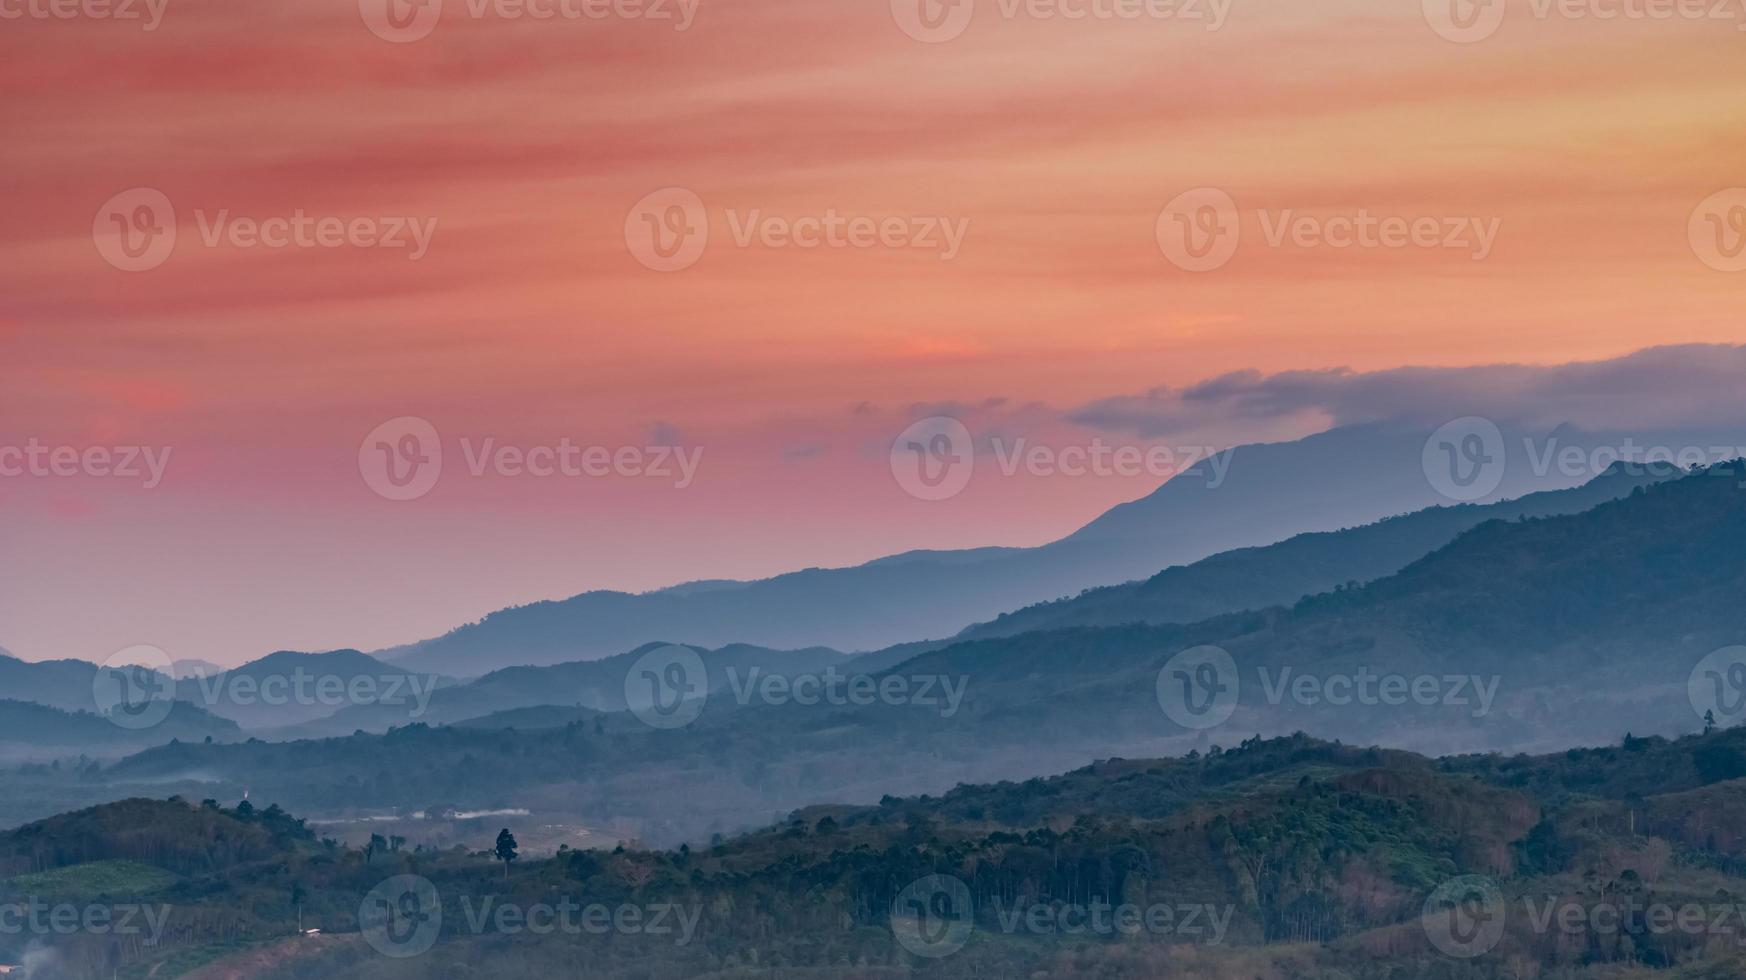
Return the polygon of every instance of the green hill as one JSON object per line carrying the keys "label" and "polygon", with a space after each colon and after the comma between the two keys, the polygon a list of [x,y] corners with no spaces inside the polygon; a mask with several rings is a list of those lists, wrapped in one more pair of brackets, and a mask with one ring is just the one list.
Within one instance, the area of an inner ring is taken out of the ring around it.
{"label": "green hill", "polygon": [[1077,596],[1030,606],[964,630],[958,640],[1011,636],[1026,632],[1085,626],[1186,623],[1244,610],[1292,604],[1300,598],[1395,574],[1412,562],[1449,544],[1461,534],[1487,521],[1575,514],[1679,474],[1673,467],[1618,464],[1591,482],[1569,490],[1547,491],[1493,504],[1436,507],[1345,530],[1303,534],[1269,546],[1232,550],[1189,565],[1169,568],[1143,581],[1088,590]]}
{"label": "green hill", "polygon": [[[432,851],[392,841],[361,850],[318,841],[283,812],[131,799],[0,834],[0,860],[32,859],[42,870],[0,880],[0,904],[65,882],[103,883],[102,908],[148,902],[160,927],[149,944],[76,933],[44,942],[61,976],[408,978],[585,974],[610,979],[770,975],[789,978],[1059,976],[1386,980],[1390,978],[1633,980],[1738,976],[1742,961],[1725,919],[1746,889],[1746,855],[1737,836],[1695,833],[1697,826],[1736,826],[1746,780],[1729,779],[1716,760],[1746,757],[1746,729],[1673,740],[1654,738],[1545,756],[1428,757],[1291,736],[1171,759],[1103,761],[1056,777],[958,787],[940,796],[890,797],[875,805],[809,807],[754,833],[682,850],[571,851],[505,868],[487,852],[495,832],[482,828],[476,850]],[[1440,896],[1478,882],[1496,894],[1481,911],[1500,923],[1476,951],[1438,946]],[[360,936],[369,897],[405,875],[426,884],[405,929]],[[1579,914],[1620,905],[1705,912],[1695,930],[1637,919],[1616,930],[1597,928]],[[908,900],[919,894],[946,918],[919,932]],[[1576,926],[1548,926],[1535,909],[1574,908]],[[434,923],[420,951],[411,923]],[[1641,792],[1644,780],[1659,778],[1665,791]],[[552,927],[530,930],[545,909]],[[324,935],[298,939],[298,923]]]}

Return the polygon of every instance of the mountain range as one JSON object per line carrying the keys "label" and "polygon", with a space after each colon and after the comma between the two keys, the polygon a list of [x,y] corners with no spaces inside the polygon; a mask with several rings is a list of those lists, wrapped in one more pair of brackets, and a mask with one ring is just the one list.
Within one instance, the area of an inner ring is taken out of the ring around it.
{"label": "mountain range", "polygon": [[177,699],[197,704],[250,730],[290,727],[330,716],[346,707],[386,702],[405,717],[427,702],[435,690],[457,683],[452,678],[409,671],[353,649],[315,653],[279,651],[231,670],[179,680],[175,688]]}
{"label": "mountain range", "polygon": [[[1585,485],[1488,504],[1437,507],[1344,530],[1304,534],[1271,545],[1228,552],[1159,573],[1146,580],[1086,591],[1075,597],[1027,607],[966,629],[953,640],[899,645],[850,659],[825,647],[786,651],[734,643],[715,650],[693,647],[709,668],[708,690],[720,691],[731,674],[791,677],[837,667],[848,673],[876,674],[926,654],[971,641],[1013,637],[1023,648],[1022,634],[1088,625],[1183,624],[1237,612],[1293,603],[1303,597],[1387,576],[1485,522],[1575,513],[1669,478],[1675,469],[1618,464]],[[503,713],[564,706],[598,712],[625,711],[625,675],[631,664],[656,644],[645,644],[615,657],[547,666],[504,668],[469,683],[412,671],[405,660],[390,664],[354,650],[311,654],[282,651],[228,672],[183,680],[176,685],[177,697],[257,735],[280,740],[384,731],[408,723],[480,725]],[[78,660],[30,664],[0,658],[0,679],[17,698],[71,711],[89,710],[92,666]],[[235,734],[222,725],[190,733],[227,741]],[[130,735],[120,746],[137,748],[140,739]]]}
{"label": "mountain range", "polygon": [[165,695],[173,700],[172,712],[163,723],[137,730],[100,717],[95,690],[101,667],[82,660],[27,662],[0,653],[0,736],[12,761],[50,758],[70,750],[102,755],[136,750],[174,738],[225,741],[241,738],[245,732],[289,727],[327,717],[348,706],[391,700],[404,720],[415,706],[427,703],[432,692],[455,681],[435,675],[415,675],[354,650],[319,653],[277,652],[232,670],[207,673],[204,665],[179,663],[174,669],[180,680],[152,671],[146,673],[160,678],[161,687],[141,690],[141,696]]}
{"label": "mountain range", "polygon": [[[1455,502],[1442,496],[1426,475],[1427,426],[1394,422],[1341,427],[1293,442],[1239,446],[1170,480],[1144,498],[1117,506],[1068,536],[1041,547],[907,552],[848,568],[808,569],[753,582],[703,581],[643,594],[603,591],[503,610],[433,639],[378,652],[378,656],[410,669],[472,678],[506,666],[551,664],[610,656],[657,639],[714,648],[738,642],[785,650],[822,646],[848,651],[870,651],[910,642],[949,638],[967,627],[1025,606],[1145,577],[1235,549],[1269,545],[1307,532],[1334,531]],[[1569,426],[1546,428],[1503,425],[1496,488],[1474,502],[1485,503],[1584,484],[1607,469],[1609,447],[1704,447],[1736,445],[1733,433],[1685,431],[1592,432]],[[1295,598],[1288,585],[1269,594],[1277,602]],[[1322,580],[1310,575],[1302,584],[1313,587]]]}
{"label": "mountain range", "polygon": [[[401,727],[386,734],[297,742],[165,746],[107,768],[112,791],[191,780],[189,792],[254,787],[303,810],[326,814],[384,812],[437,798],[480,809],[512,804],[590,822],[630,824],[645,839],[681,842],[716,829],[755,825],[775,811],[827,800],[864,801],[889,793],[938,793],[959,782],[1018,779],[1103,758],[1205,750],[1256,734],[1292,733],[1437,751],[1520,750],[1614,741],[1626,733],[1676,735],[1702,728],[1688,685],[1706,657],[1746,638],[1746,477],[1737,463],[1633,488],[1628,495],[1575,514],[1487,521],[1393,575],[1272,608],[1233,613],[1189,624],[1078,627],[964,641],[924,652],[878,674],[900,695],[864,703],[804,703],[792,698],[710,696],[691,725],[659,731],[622,712],[589,715],[579,708],[529,713],[561,728]],[[1213,679],[1233,690],[1228,717],[1203,728],[1169,707],[1176,655],[1211,645],[1226,651],[1230,668]],[[1399,678],[1399,700],[1342,701],[1336,684],[1367,676]]]}
{"label": "mountain range", "polygon": [[1076,596],[1022,608],[963,630],[955,640],[980,639],[1069,626],[1192,622],[1235,611],[1291,604],[1299,598],[1385,577],[1444,546],[1469,529],[1486,522],[1577,513],[1682,473],[1674,466],[1616,464],[1594,480],[1572,489],[1540,492],[1496,503],[1434,507],[1339,531],[1305,533],[1271,545],[1231,550],[1189,565],[1170,567],[1145,580],[1088,590]]}
{"label": "mountain range", "polygon": [[[427,724],[477,723],[483,718],[517,710],[550,707],[572,707],[593,713],[618,712],[648,705],[648,697],[638,694],[625,682],[637,662],[649,652],[675,645],[652,642],[615,657],[540,667],[508,667],[467,683],[440,687],[418,711],[399,704],[352,705],[325,717],[268,733],[276,739],[327,737],[351,734],[355,731],[378,732],[415,722]],[[822,647],[790,652],[734,643],[717,650],[686,646],[705,668],[698,684],[707,693],[728,689],[736,678],[747,676],[793,677],[821,672],[834,666],[849,670],[852,662],[842,653]]]}
{"label": "mountain range", "polygon": [[[1302,535],[1274,545],[1230,552],[1164,571],[1146,581],[1092,590],[1077,597],[1025,608],[963,631],[953,642],[1071,626],[1184,623],[1236,611],[1288,604],[1308,595],[1392,574],[1483,522],[1578,512],[1675,475],[1676,468],[1617,465],[1591,482],[1569,490],[1547,491],[1493,504],[1438,507],[1360,527]],[[464,685],[442,689],[432,700],[429,711],[415,719],[386,705],[352,708],[290,730],[271,733],[277,738],[349,734],[355,730],[377,732],[415,720],[436,724],[472,721],[496,713],[564,703],[599,711],[624,711],[623,680],[631,662],[657,644],[647,644],[629,653],[598,660],[542,667],[506,668]],[[748,672],[756,667],[779,677],[821,671],[834,663],[847,672],[878,673],[948,642],[900,645],[849,659],[833,650],[777,651],[740,644],[712,651],[696,648],[711,669],[710,691],[725,687],[727,671]],[[569,701],[556,702],[554,692],[564,692]]]}

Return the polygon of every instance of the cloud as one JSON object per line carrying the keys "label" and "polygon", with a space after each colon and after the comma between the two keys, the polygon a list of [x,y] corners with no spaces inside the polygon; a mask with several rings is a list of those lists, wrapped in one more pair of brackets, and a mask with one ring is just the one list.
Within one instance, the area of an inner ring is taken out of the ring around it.
{"label": "cloud", "polygon": [[828,453],[828,447],[818,443],[807,443],[784,449],[782,455],[783,460],[791,462],[802,462],[818,458]]}
{"label": "cloud", "polygon": [[1545,366],[1507,364],[1450,368],[1408,367],[1368,372],[1341,369],[1268,373],[1235,371],[1185,388],[1161,387],[1141,394],[1101,399],[1065,413],[1066,420],[1082,426],[1150,438],[1166,437],[1231,424],[1291,421],[1335,426],[1379,422],[1438,423],[1470,414],[1540,428],[1569,423],[1588,429],[1746,425],[1746,345],[1684,345],[1651,348],[1612,360]]}
{"label": "cloud", "polygon": [[962,421],[967,421],[971,418],[998,412],[1009,403],[1009,399],[1002,397],[991,397],[974,402],[953,400],[934,402],[916,403],[909,406],[907,412],[911,419],[920,419],[941,416],[956,418]]}
{"label": "cloud", "polygon": [[680,429],[666,421],[658,421],[650,427],[648,436],[652,445],[659,446],[677,446],[686,445],[688,441]]}

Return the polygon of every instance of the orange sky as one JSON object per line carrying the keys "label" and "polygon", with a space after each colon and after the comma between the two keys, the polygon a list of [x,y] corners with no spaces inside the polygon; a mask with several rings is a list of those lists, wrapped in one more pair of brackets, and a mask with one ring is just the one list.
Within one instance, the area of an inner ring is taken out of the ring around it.
{"label": "orange sky", "polygon": [[[918,403],[1002,403],[1044,414],[1235,370],[1597,360],[1658,343],[1740,341],[1745,278],[1705,262],[1687,236],[1696,207],[1746,178],[1746,3],[1733,20],[1571,19],[1510,0],[1495,34],[1470,44],[1438,36],[1418,1],[1231,2],[1226,20],[1051,18],[1012,0],[978,0],[960,37],[926,44],[900,30],[906,1],[700,0],[687,30],[646,16],[534,20],[480,0],[448,0],[429,36],[394,44],[369,30],[372,0],[163,0],[161,22],[35,16],[46,0],[0,0],[0,131],[7,214],[0,224],[0,444],[173,446],[165,484],[147,493],[109,481],[0,479],[0,644],[25,657],[102,656],[138,642],[229,663],[282,647],[379,646],[429,635],[504,604],[583,591],[851,562],[899,549],[1045,541],[1150,488],[1151,479],[1007,480],[931,505],[894,489],[882,454]],[[375,425],[402,415],[429,419],[445,437],[636,446],[675,433],[708,454],[694,487],[655,489],[646,481],[451,480],[410,504],[381,500],[358,477],[358,443]],[[1318,220],[1357,215],[1480,222],[1497,230],[1492,250],[1271,245],[1266,228],[1286,213]],[[309,217],[435,222],[427,253],[357,244],[278,249],[203,239],[214,220]],[[801,248],[735,240],[752,213],[784,222],[827,215],[962,227],[962,246]],[[1192,188],[1220,188],[1238,206],[1241,241],[1225,266],[1196,274],[1171,264],[1157,238],[1161,209]],[[158,190],[175,208],[175,251],[148,272],[115,269],[92,234],[108,201],[135,187]],[[677,186],[701,200],[710,240],[694,266],[653,272],[626,239],[639,200]],[[1234,423],[1196,434],[1208,442],[1296,434]],[[1090,439],[1050,416],[1055,439]],[[1072,10],[1121,0],[1060,0]]]}

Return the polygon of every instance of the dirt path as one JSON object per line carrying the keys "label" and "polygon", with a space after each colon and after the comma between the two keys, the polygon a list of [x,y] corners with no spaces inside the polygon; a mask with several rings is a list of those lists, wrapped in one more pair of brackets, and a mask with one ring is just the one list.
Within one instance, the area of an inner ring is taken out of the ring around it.
{"label": "dirt path", "polygon": [[184,975],[182,980],[248,980],[300,957],[326,953],[346,944],[360,941],[357,935],[293,937],[268,945],[232,955],[201,967]]}

